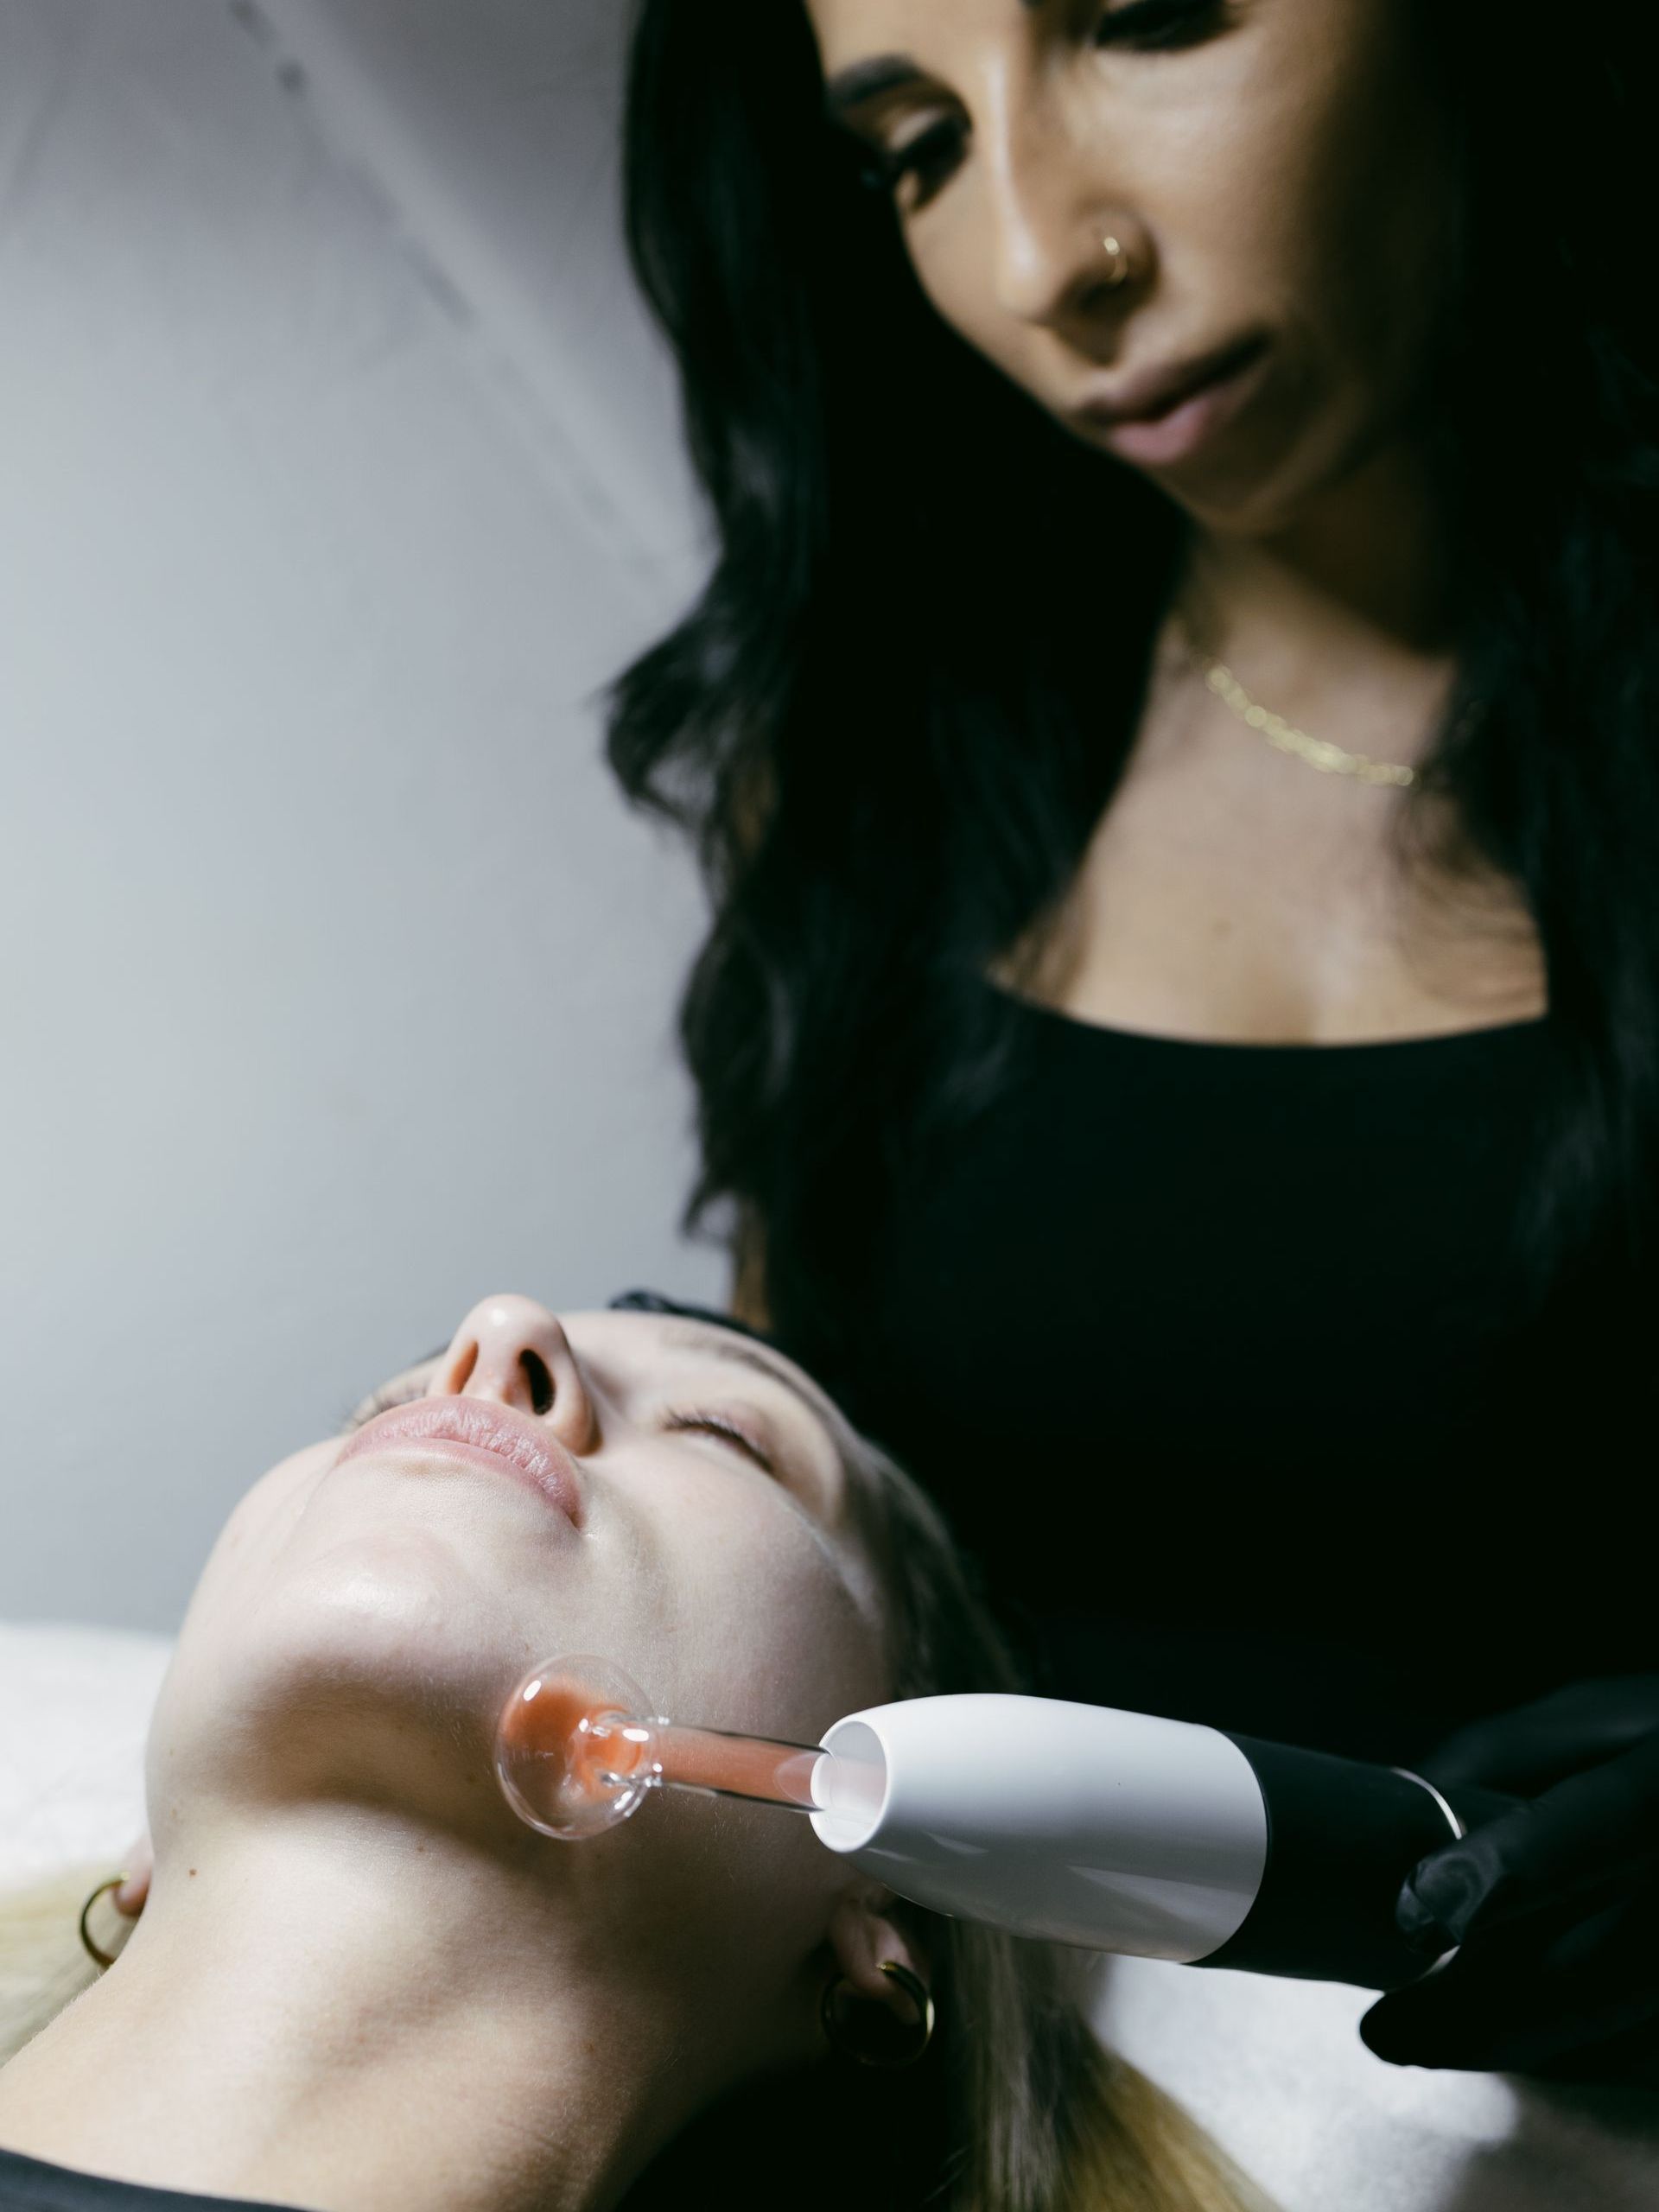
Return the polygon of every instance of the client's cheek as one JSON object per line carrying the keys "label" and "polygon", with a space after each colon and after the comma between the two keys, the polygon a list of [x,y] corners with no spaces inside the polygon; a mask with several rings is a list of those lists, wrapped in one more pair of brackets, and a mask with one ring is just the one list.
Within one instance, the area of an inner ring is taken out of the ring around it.
{"label": "client's cheek", "polygon": [[684,1562],[673,1645],[674,1688],[683,1710],[668,1707],[672,1718],[815,1742],[831,1720],[880,1698],[879,1634],[842,1580],[836,1561],[815,1538],[758,1540],[749,1537]]}
{"label": "client's cheek", "polygon": [[266,1573],[304,1511],[309,1498],[332,1464],[336,1446],[332,1440],[290,1455],[258,1479],[233,1508],[209,1554],[199,1581],[193,1610],[209,1594],[233,1582],[243,1591]]}

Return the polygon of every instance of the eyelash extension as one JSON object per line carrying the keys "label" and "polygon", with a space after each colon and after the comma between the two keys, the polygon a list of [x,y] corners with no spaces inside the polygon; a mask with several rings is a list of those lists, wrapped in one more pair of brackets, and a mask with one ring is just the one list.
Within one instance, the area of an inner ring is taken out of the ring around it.
{"label": "eyelash extension", "polygon": [[908,174],[922,175],[929,165],[930,156],[945,153],[958,134],[957,126],[946,119],[929,126],[899,150],[871,149],[860,158],[858,172],[861,182],[873,192],[890,195]]}
{"label": "eyelash extension", "polygon": [[688,1409],[671,1409],[663,1417],[664,1426],[670,1433],[698,1432],[711,1434],[734,1446],[769,1475],[775,1478],[779,1471],[769,1452],[755,1440],[725,1415]]}
{"label": "eyelash extension", "polygon": [[[779,1471],[769,1452],[727,1416],[688,1409],[670,1410],[664,1417],[664,1427],[671,1432],[697,1432],[711,1434],[733,1446],[767,1474],[776,1478]],[[384,1385],[342,1416],[340,1427],[343,1433],[351,1434],[379,1414],[402,1404],[411,1402],[424,1393],[424,1379]]]}
{"label": "eyelash extension", "polygon": [[427,1383],[423,1377],[418,1381],[406,1380],[402,1382],[383,1385],[365,1399],[348,1408],[341,1417],[340,1427],[343,1434],[353,1433],[372,1419],[397,1406],[410,1402],[423,1394]]}
{"label": "eyelash extension", "polygon": [[[1144,52],[1172,51],[1195,42],[1226,7],[1229,0],[1128,0],[1128,4],[1109,10],[1097,20],[1091,41],[1097,49],[1117,46]],[[872,191],[891,195],[907,175],[916,174],[925,194],[930,165],[950,154],[960,137],[960,126],[947,118],[928,126],[900,149],[868,149],[859,156],[857,173],[861,181]]]}
{"label": "eyelash extension", "polygon": [[1095,25],[1094,43],[1097,48],[1122,44],[1146,51],[1173,48],[1194,41],[1206,22],[1219,15],[1226,0],[1129,0],[1129,4],[1105,12]]}

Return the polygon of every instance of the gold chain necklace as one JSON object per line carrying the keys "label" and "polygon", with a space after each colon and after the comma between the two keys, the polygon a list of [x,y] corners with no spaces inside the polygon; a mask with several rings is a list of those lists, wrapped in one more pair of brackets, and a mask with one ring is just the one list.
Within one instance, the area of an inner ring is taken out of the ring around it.
{"label": "gold chain necklace", "polygon": [[1205,653],[1188,633],[1186,642],[1204,671],[1207,688],[1244,722],[1260,733],[1271,745],[1325,773],[1344,775],[1373,785],[1411,786],[1418,781],[1416,771],[1409,766],[1383,761],[1347,751],[1330,742],[1311,737],[1255,701],[1225,664]]}

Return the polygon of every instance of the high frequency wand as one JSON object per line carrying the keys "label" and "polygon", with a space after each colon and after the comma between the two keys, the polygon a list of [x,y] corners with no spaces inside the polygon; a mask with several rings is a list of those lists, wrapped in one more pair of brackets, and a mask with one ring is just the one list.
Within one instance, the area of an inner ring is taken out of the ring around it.
{"label": "high frequency wand", "polygon": [[816,1747],[680,1725],[652,1714],[650,1700],[618,1667],[595,1657],[550,1660],[525,1677],[504,1707],[494,1748],[497,1776],[513,1810],[539,1832],[569,1841],[596,1834],[632,1815],[655,1789],[671,1787],[768,1802],[805,1815],[823,1844],[873,1873],[897,1894],[935,1910],[1083,1948],[1388,1989],[1421,1977],[1430,1963],[1396,1929],[1392,1910],[1402,1882],[1420,1858],[1516,1802],[1478,1789],[1443,1792],[1409,1773],[1110,1708],[993,1694],[923,1698],[870,1709],[836,1722]]}

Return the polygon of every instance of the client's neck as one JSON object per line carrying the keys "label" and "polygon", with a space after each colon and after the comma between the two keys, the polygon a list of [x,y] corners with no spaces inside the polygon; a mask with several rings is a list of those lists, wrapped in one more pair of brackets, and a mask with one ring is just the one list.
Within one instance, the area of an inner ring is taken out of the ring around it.
{"label": "client's neck", "polygon": [[194,1865],[168,1864],[118,1965],[0,2072],[0,2145],[73,2168],[159,2187],[340,2212],[396,2204],[420,2212],[551,2212],[607,2204],[711,2085],[688,2035],[688,2008],[564,1905],[551,1909],[543,1876],[514,1872],[450,1839],[343,1805],[290,1815],[261,1832],[200,1847]]}

